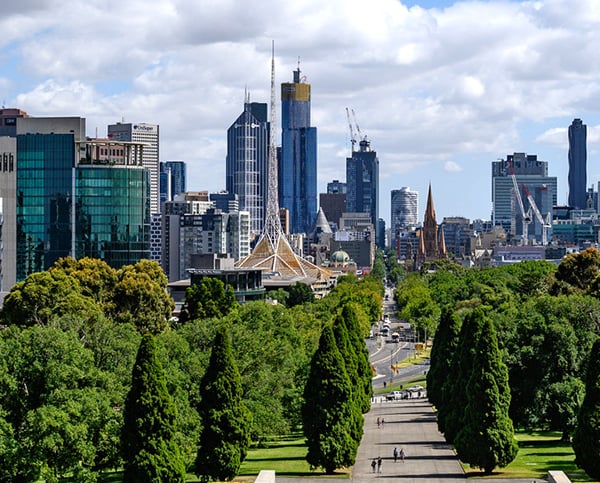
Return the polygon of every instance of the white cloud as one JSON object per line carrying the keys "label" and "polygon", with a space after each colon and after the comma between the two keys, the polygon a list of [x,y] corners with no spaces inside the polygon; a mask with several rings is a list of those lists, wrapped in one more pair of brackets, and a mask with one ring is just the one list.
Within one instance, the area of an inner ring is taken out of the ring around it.
{"label": "white cloud", "polygon": [[463,171],[463,168],[457,163],[453,161],[446,161],[444,165],[444,170],[447,172],[451,173],[455,173]]}
{"label": "white cloud", "polygon": [[436,191],[436,207],[442,216],[446,205],[457,215],[484,217],[489,213],[473,212],[486,204],[475,201],[476,197],[488,199],[489,194],[470,189],[474,186],[488,187],[489,163],[509,152],[538,149],[557,171],[563,170],[566,128],[574,116],[587,121],[589,144],[600,143],[600,117],[600,57],[594,52],[600,41],[600,3],[593,0],[547,0],[543,2],[459,1],[444,9],[407,8],[399,0],[305,0],[301,2],[222,0],[155,0],[150,7],[140,0],[21,0],[2,10],[0,58],[6,68],[0,86],[7,101],[35,115],[86,115],[88,129],[105,132],[106,125],[122,118],[161,124],[161,158],[187,160],[191,189],[223,189],[226,130],[242,109],[244,88],[248,88],[253,101],[268,102],[271,40],[275,39],[277,83],[289,81],[298,62],[312,89],[312,122],[318,129],[320,187],[333,178],[343,179],[350,143],[344,107],[353,107],[363,132],[368,135],[380,159],[382,217],[386,217],[389,190],[408,184],[425,192],[430,178],[442,185],[447,172],[461,172],[453,178],[452,189]]}

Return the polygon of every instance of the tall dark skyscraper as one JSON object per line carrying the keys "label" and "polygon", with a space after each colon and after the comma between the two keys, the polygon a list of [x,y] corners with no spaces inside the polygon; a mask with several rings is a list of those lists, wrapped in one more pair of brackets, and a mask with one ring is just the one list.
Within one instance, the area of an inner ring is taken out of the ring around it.
{"label": "tall dark skyscraper", "polygon": [[186,164],[182,161],[168,161],[164,162],[160,162],[160,200],[161,208],[165,201],[172,201],[175,196],[186,191]]}
{"label": "tall dark skyscraper", "polygon": [[586,144],[587,132],[587,126],[583,123],[581,119],[576,118],[569,127],[568,132],[569,146],[568,159],[569,163],[568,182],[569,186],[568,203],[571,207],[582,209],[587,208],[587,180],[586,176],[587,152]]}
{"label": "tall dark skyscraper", "polygon": [[317,129],[310,126],[311,96],[311,86],[302,80],[299,68],[293,72],[293,83],[283,83],[281,87],[282,113],[282,144],[278,175],[279,180],[278,185],[279,203],[280,207],[288,209],[290,214],[290,233],[309,233],[317,213]]}
{"label": "tall dark skyscraper", "polygon": [[371,150],[370,143],[366,137],[359,142],[359,151],[352,151],[352,157],[346,159],[346,175],[347,191],[346,195],[347,203],[347,212],[356,212],[369,213],[373,227],[376,229],[379,217],[378,209],[379,205],[378,199],[379,185],[379,162],[376,151]]}
{"label": "tall dark skyscraper", "polygon": [[238,196],[240,210],[250,212],[251,226],[251,233],[257,235],[261,233],[263,226],[267,201],[268,171],[269,125],[267,114],[267,103],[251,103],[248,97],[244,105],[244,110],[227,131],[226,184],[227,191]]}

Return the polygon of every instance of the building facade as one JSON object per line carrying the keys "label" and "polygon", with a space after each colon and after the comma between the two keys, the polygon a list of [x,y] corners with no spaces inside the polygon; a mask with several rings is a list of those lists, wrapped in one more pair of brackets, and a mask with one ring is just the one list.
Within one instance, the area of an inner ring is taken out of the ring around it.
{"label": "building facade", "polygon": [[327,194],[345,194],[347,191],[347,184],[334,179],[332,182],[327,183]]}
{"label": "building facade", "polygon": [[[359,142],[359,147],[358,151],[353,151],[351,157],[346,159],[346,180],[347,184],[346,201],[348,212],[357,212],[368,213],[372,224],[376,227],[379,217],[379,162],[376,151],[371,150],[370,142],[365,138]],[[380,245],[379,240],[377,240],[378,247]]]}
{"label": "building facade", "polygon": [[161,208],[165,201],[172,201],[175,196],[186,191],[187,187],[186,163],[182,161],[168,161],[164,162],[160,162],[159,191],[160,203]]}
{"label": "building facade", "polygon": [[252,232],[256,235],[261,233],[264,221],[267,199],[269,131],[270,125],[268,121],[266,103],[252,103],[246,100],[243,111],[229,128],[227,132],[226,179],[226,191],[238,196],[240,210],[250,212]]}
{"label": "building facade", "polygon": [[278,184],[279,206],[289,210],[290,216],[290,233],[308,233],[314,221],[317,211],[317,129],[311,126],[311,86],[301,79],[299,68],[293,72],[293,83],[282,83],[281,90],[282,112],[282,141],[278,172]]}
{"label": "building facade", "polygon": [[143,166],[148,170],[150,182],[150,210],[151,214],[160,213],[159,176],[159,125],[146,123],[117,123],[108,126],[108,138],[113,141],[118,141],[144,143],[143,156]]}
{"label": "building facade", "polygon": [[85,137],[85,119],[77,117],[55,118],[24,118],[18,118],[16,138],[2,138],[0,145],[0,194],[2,209],[2,290],[6,290],[32,273],[47,270],[61,257],[70,256],[77,258],[88,256],[102,259],[115,268],[134,263],[149,256],[149,187],[148,174],[142,163],[143,145],[136,143],[119,143],[104,139],[90,139]]}
{"label": "building facade", "polygon": [[163,216],[163,250],[162,265],[169,281],[173,281],[189,278],[188,270],[194,267],[193,262],[195,255],[228,254],[235,262],[250,255],[250,214],[246,211],[237,211],[226,213],[212,207],[196,214],[191,202],[166,202]]}
{"label": "building facade", "polygon": [[[516,241],[524,243],[521,239],[524,229],[524,222],[517,196],[521,197],[525,211],[529,212],[530,204],[527,195],[531,194],[534,201],[542,216],[546,217],[550,214],[549,221],[551,221],[553,207],[557,205],[557,178],[548,176],[548,162],[537,159],[537,155],[529,155],[525,153],[515,153],[492,163],[492,221],[495,226],[501,226],[510,236],[512,243]],[[527,215],[531,221],[528,225],[527,229],[529,241],[542,242],[543,227],[532,213]],[[519,189],[519,194],[515,192],[514,186],[515,181]]]}
{"label": "building facade", "polygon": [[587,126],[583,123],[581,119],[574,119],[568,130],[569,149],[568,154],[569,169],[568,174],[568,181],[569,189],[568,202],[569,206],[579,209],[585,209],[587,206]]}
{"label": "building facade", "polygon": [[410,227],[415,227],[418,223],[418,192],[412,190],[408,187],[403,187],[398,190],[391,190],[391,224],[392,232],[396,234]]}

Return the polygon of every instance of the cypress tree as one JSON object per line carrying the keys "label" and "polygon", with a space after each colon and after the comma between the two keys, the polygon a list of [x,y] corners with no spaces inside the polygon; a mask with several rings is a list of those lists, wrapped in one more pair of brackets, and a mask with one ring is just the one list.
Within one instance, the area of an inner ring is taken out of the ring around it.
{"label": "cypress tree", "polygon": [[167,389],[162,366],[156,355],[155,338],[150,334],[145,334],[142,338],[138,351],[132,374],[132,385],[126,399],[124,410],[124,422],[121,438],[124,463],[124,476],[123,481],[128,482],[184,482],[186,477],[185,466],[175,441],[176,429],[176,408]]}
{"label": "cypress tree", "polygon": [[[358,381],[358,359],[356,354],[354,353],[346,327],[341,315],[338,315],[334,321],[333,326],[333,330],[334,338],[347,374],[350,381]],[[351,416],[348,422],[353,439],[359,444],[363,433],[363,420],[361,408],[361,399],[364,394],[360,385],[352,384],[350,386],[352,394],[350,401]]]}
{"label": "cypress tree", "polygon": [[443,308],[438,327],[435,336],[430,358],[430,367],[427,373],[427,393],[429,401],[435,406],[439,407],[444,405],[443,396],[443,387],[447,380],[449,373],[448,369],[451,364],[453,354],[455,353],[458,342],[458,336],[460,328],[459,321],[452,306],[448,305]]}
{"label": "cypress tree", "polygon": [[598,338],[593,345],[588,364],[586,376],[586,391],[584,399],[578,415],[578,424],[574,434],[572,444],[576,457],[575,461],[577,465],[583,468],[590,477],[596,480],[600,480],[600,338]]}
{"label": "cypress tree", "polygon": [[518,451],[518,445],[514,436],[513,424],[508,415],[510,400],[510,390],[508,380],[508,370],[502,359],[494,327],[481,311],[476,311],[475,316],[482,318],[480,335],[473,342],[475,348],[472,368],[467,388],[467,402],[463,417],[463,424],[454,441],[455,448],[460,459],[464,462],[476,467],[483,469],[485,473],[491,473],[496,466],[504,467],[514,460]]}
{"label": "cypress tree", "polygon": [[451,444],[463,424],[463,416],[467,401],[467,391],[466,387],[471,373],[474,355],[474,343],[478,338],[481,327],[483,312],[482,308],[477,308],[467,315],[461,327],[459,338],[447,379],[443,389],[441,404],[438,408],[438,429],[444,433],[447,442]]}
{"label": "cypress tree", "polygon": [[353,353],[356,358],[356,377],[350,376],[358,390],[358,401],[360,409],[363,414],[370,410],[370,404],[373,393],[373,387],[372,383],[373,373],[369,359],[369,353],[365,343],[357,313],[355,308],[350,304],[345,304],[342,309],[341,317],[346,327]]}
{"label": "cypress tree", "polygon": [[247,453],[250,443],[251,414],[243,403],[241,378],[234,359],[229,335],[225,327],[221,326],[217,330],[208,367],[201,383],[200,393],[201,401],[198,412],[202,422],[202,427],[195,465],[195,472],[202,481],[216,480],[229,481],[235,477]]}
{"label": "cypress tree", "polygon": [[352,436],[351,426],[352,408],[352,389],[341,355],[335,343],[333,331],[331,325],[325,325],[322,331],[318,348],[311,361],[309,375],[304,392],[304,403],[302,407],[303,428],[308,448],[306,460],[312,468],[323,467],[327,474],[333,474],[337,468],[354,465],[358,444]]}

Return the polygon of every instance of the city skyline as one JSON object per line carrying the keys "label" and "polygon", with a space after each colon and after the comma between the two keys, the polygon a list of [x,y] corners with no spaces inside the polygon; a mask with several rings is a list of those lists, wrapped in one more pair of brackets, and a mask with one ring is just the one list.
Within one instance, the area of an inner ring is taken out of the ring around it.
{"label": "city skyline", "polygon": [[514,152],[526,152],[548,162],[549,174],[558,178],[558,204],[566,204],[568,189],[568,127],[575,118],[580,118],[587,126],[588,185],[596,185],[600,177],[597,160],[600,137],[600,93],[594,47],[600,36],[600,5],[590,1],[549,0],[536,2],[502,1],[459,2],[382,0],[378,2],[332,0],[325,8],[320,2],[309,0],[293,5],[265,2],[251,8],[241,1],[215,5],[181,0],[157,1],[151,10],[139,2],[39,0],[6,5],[0,23],[5,33],[0,48],[4,67],[0,82],[3,105],[22,109],[34,116],[85,116],[89,136],[106,136],[106,127],[117,122],[144,122],[161,125],[160,160],[183,159],[188,165],[188,189],[216,192],[225,188],[226,130],[239,113],[247,89],[253,102],[268,102],[271,41],[275,40],[276,86],[289,81],[289,74],[298,64],[312,87],[312,125],[318,129],[318,193],[326,193],[326,184],[334,179],[344,180],[345,160],[352,152],[344,108],[351,107],[380,160],[380,215],[390,227],[390,191],[407,185],[419,193],[419,220],[423,219],[425,196],[430,181],[436,200],[438,222],[449,216],[491,218],[491,163]]}

